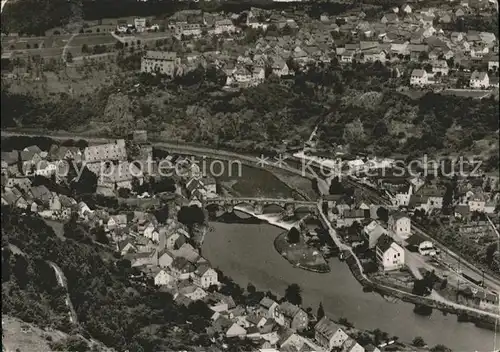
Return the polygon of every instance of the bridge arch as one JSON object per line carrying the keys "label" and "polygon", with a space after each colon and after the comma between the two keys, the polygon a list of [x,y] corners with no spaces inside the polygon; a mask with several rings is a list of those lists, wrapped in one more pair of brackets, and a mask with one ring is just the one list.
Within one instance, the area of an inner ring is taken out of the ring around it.
{"label": "bridge arch", "polygon": [[261,205],[263,214],[269,214],[276,213],[280,212],[280,213],[286,210],[286,205],[284,204],[280,204],[277,202],[268,202],[266,203],[262,203]]}
{"label": "bridge arch", "polygon": [[316,207],[307,205],[300,204],[295,206],[295,213],[315,213],[316,211]]}
{"label": "bridge arch", "polygon": [[255,206],[255,204],[248,201],[241,200],[243,201],[237,201],[233,203],[234,208],[235,207],[239,206],[247,208],[249,208],[253,209]]}

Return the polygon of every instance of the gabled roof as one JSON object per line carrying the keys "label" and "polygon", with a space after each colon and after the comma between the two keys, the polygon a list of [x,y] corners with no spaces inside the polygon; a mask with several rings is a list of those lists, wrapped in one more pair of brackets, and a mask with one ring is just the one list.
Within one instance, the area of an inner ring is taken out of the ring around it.
{"label": "gabled roof", "polygon": [[409,218],[407,214],[403,212],[399,211],[395,211],[390,214],[390,218],[391,218],[395,221],[396,221],[403,218]]}
{"label": "gabled roof", "polygon": [[335,334],[341,327],[325,316],[315,325],[314,329],[319,333],[328,339],[328,340],[335,335]]}
{"label": "gabled roof", "polygon": [[300,310],[301,312],[301,308],[288,302],[284,302],[280,304],[280,309],[284,315],[285,316],[291,318],[293,318]]}
{"label": "gabled roof", "polygon": [[487,77],[487,73],[485,72],[474,71],[471,76],[471,80],[483,80]]}
{"label": "gabled roof", "polygon": [[32,193],[34,199],[39,200],[44,202],[48,202],[52,198],[52,194],[46,186],[42,185],[38,186],[31,187],[31,195]]}
{"label": "gabled roof", "polygon": [[391,246],[394,242],[394,240],[389,236],[385,234],[384,234],[380,236],[377,242],[377,248],[381,250],[382,252],[386,252]]}
{"label": "gabled roof", "polygon": [[201,277],[208,271],[212,269],[209,265],[204,263],[198,266],[195,272],[195,275]]}
{"label": "gabled roof", "polygon": [[43,151],[36,145],[33,145],[29,146],[25,148],[24,147],[24,151],[27,151],[36,153],[40,153]]}
{"label": "gabled roof", "polygon": [[260,306],[261,306],[267,309],[271,308],[272,305],[277,303],[275,301],[267,297],[265,297],[259,302]]}

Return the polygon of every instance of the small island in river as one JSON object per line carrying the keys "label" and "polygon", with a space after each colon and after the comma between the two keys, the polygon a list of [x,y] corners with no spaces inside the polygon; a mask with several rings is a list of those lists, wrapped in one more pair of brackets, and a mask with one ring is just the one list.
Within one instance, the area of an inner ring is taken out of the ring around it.
{"label": "small island in river", "polygon": [[293,265],[299,268],[319,273],[326,273],[330,271],[330,267],[325,259],[321,250],[310,244],[300,230],[293,226],[288,232],[284,232],[277,236],[274,242],[274,246],[279,253]]}

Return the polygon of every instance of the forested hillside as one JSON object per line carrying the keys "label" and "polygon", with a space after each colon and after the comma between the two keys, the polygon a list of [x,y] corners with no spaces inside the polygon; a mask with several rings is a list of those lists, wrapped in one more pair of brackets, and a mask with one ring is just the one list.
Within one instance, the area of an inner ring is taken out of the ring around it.
{"label": "forested hillside", "polygon": [[[495,98],[476,99],[422,92],[420,99],[397,91],[398,79],[387,80],[396,73],[391,68],[376,64],[355,64],[350,67],[341,67],[333,63],[324,67],[313,68],[290,79],[271,78],[259,86],[236,92],[221,91],[224,75],[214,69],[199,69],[171,83],[165,83],[161,79],[130,75],[126,78],[121,77],[111,86],[103,87],[93,95],[73,97],[65,95],[45,99],[11,93],[2,86],[2,127],[16,126],[71,130],[90,130],[116,137],[135,129],[145,129],[154,133],[163,132],[162,137],[238,149],[273,149],[282,146],[284,140],[296,146],[308,138],[315,126],[319,126],[320,148],[331,149],[332,145],[349,144],[354,152],[374,153],[379,155],[462,152],[489,155],[488,146],[496,143],[494,132],[498,129],[498,102]],[[473,143],[482,140],[481,144]]]}
{"label": "forested hillside", "polygon": [[[205,303],[199,302],[187,307],[175,305],[170,294],[160,292],[150,285],[143,286],[128,280],[132,270],[128,261],[118,260],[87,241],[63,240],[57,237],[49,226],[41,219],[30,215],[24,216],[9,208],[2,207],[2,312],[42,326],[50,326],[74,333],[80,333],[98,340],[120,351],[192,350],[192,346],[209,346],[210,342],[205,332],[211,313]],[[78,317],[79,326],[74,327],[65,319],[67,312],[63,297],[63,289],[58,288],[54,272],[48,265],[44,264],[46,260],[54,261],[63,271],[67,279],[69,294]],[[8,245],[14,245],[25,254],[13,254]],[[84,229],[72,229],[72,231],[84,231]]]}

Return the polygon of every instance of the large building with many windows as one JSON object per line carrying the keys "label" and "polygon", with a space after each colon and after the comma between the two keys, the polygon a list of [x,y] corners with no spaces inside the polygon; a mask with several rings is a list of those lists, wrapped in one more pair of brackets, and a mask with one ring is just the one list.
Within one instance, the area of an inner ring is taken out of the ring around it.
{"label": "large building with many windows", "polygon": [[147,51],[143,57],[141,61],[141,72],[150,73],[155,73],[162,74],[170,76],[174,76],[175,71],[177,62],[177,56],[175,52]]}

